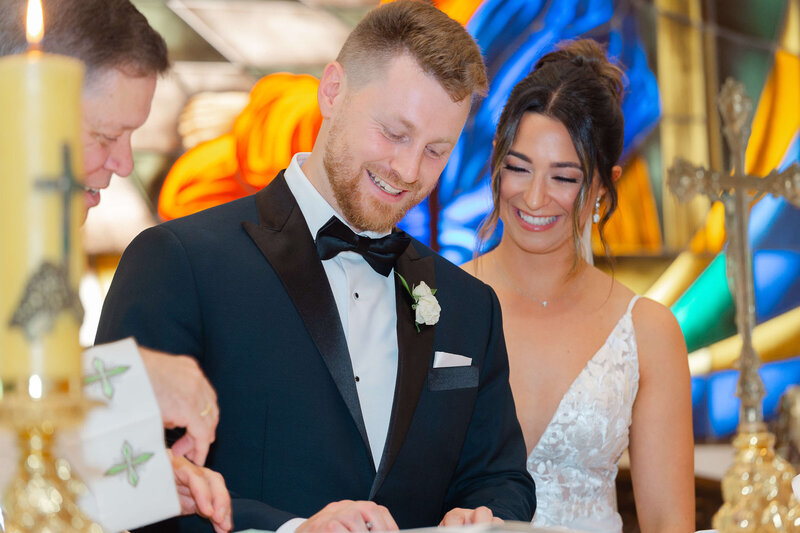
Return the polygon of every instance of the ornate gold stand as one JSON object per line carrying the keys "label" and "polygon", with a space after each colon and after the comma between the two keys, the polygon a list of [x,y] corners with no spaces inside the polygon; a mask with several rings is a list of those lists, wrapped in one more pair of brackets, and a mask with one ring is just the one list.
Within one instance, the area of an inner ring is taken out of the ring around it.
{"label": "ornate gold stand", "polygon": [[39,400],[33,399],[26,394],[6,394],[0,403],[0,423],[13,429],[16,434],[20,453],[19,468],[15,478],[9,485],[4,496],[4,506],[6,514],[6,533],[36,532],[47,533],[67,532],[102,533],[102,529],[83,514],[76,502],[84,490],[84,484],[75,476],[67,462],[52,455],[55,431],[77,425],[84,417],[91,404],[81,397],[64,393],[53,393]]}
{"label": "ornate gold stand", "polygon": [[749,433],[743,432],[738,433],[733,442],[736,452],[735,462],[722,479],[722,488],[724,503],[713,519],[713,527],[721,532],[791,532],[800,531],[800,509],[792,495],[791,481],[794,476],[794,470],[791,465],[774,452],[774,436],[767,431]]}

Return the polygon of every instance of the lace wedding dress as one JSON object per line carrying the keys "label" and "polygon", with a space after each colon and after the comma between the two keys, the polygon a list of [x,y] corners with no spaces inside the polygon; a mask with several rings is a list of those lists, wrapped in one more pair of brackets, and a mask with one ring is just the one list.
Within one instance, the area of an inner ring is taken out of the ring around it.
{"label": "lace wedding dress", "polygon": [[536,484],[537,509],[533,521],[534,526],[560,526],[579,531],[618,533],[622,532],[622,521],[617,511],[615,481],[618,470],[617,462],[628,445],[632,408],[638,390],[639,372],[637,349],[631,313],[638,296],[633,296],[626,311],[611,332],[603,345],[588,362],[568,389],[539,441],[528,458],[527,467]]}

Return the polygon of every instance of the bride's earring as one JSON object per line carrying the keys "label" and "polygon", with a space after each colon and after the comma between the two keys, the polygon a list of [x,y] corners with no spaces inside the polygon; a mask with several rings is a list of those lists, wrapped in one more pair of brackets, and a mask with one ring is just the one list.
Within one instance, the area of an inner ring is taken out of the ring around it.
{"label": "bride's earring", "polygon": [[600,220],[600,202],[601,198],[599,195],[596,199],[595,208],[594,213],[592,219],[594,224],[597,224]]}

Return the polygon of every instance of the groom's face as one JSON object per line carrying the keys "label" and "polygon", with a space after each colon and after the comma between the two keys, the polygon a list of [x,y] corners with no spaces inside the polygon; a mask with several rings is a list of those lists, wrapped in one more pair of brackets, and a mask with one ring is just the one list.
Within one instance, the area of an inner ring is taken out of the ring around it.
{"label": "groom's face", "polygon": [[470,98],[455,103],[436,79],[424,73],[411,57],[404,55],[396,58],[363,87],[345,89],[334,115],[325,146],[324,165],[338,208],[347,221],[357,229],[384,232],[389,231],[409,209],[423,200],[434,188],[462,129],[469,111]]}

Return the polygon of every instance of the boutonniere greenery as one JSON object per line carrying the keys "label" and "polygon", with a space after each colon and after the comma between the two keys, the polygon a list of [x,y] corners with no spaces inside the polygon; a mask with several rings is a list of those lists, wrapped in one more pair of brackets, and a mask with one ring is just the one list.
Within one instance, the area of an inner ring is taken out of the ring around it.
{"label": "boutonniere greenery", "polygon": [[420,325],[435,325],[439,320],[441,309],[438,301],[435,296],[437,289],[431,289],[423,280],[417,285],[410,287],[406,280],[400,274],[395,271],[402,284],[413,300],[412,308],[415,312],[415,326],[418,333],[420,330]]}

